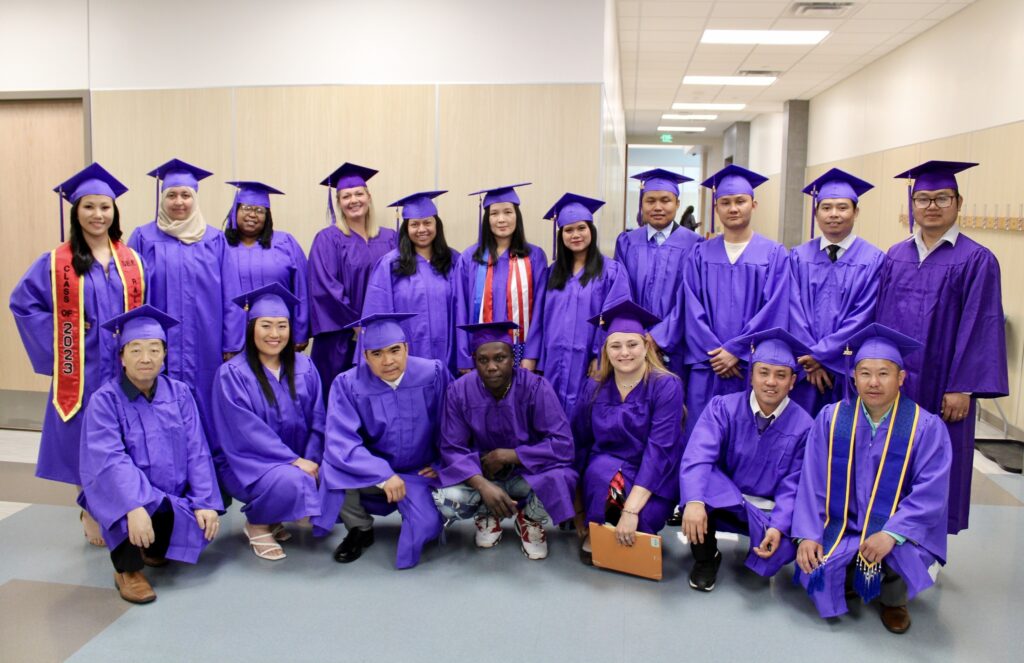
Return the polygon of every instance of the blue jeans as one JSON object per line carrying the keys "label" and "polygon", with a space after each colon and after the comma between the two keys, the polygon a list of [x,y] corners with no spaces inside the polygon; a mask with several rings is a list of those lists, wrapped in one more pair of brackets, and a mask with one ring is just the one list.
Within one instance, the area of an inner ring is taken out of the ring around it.
{"label": "blue jeans", "polygon": [[[447,526],[456,521],[476,517],[485,517],[491,515],[479,492],[465,483],[462,483],[433,491],[434,501]],[[515,476],[505,480],[493,480],[492,482],[504,490],[513,499],[517,501],[526,518],[543,524],[549,522],[549,517],[542,503],[523,477]]]}

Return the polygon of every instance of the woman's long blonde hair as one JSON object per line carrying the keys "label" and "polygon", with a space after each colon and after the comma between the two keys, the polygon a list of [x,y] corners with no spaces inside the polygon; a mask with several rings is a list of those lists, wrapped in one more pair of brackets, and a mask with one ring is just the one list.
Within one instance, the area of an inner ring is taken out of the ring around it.
{"label": "woman's long blonde hair", "polygon": [[[665,366],[653,344],[649,342],[646,338],[643,338],[646,348],[644,382],[648,380],[652,373],[657,374],[672,374]],[[607,339],[602,347],[596,380],[603,385],[609,378],[613,372],[610,359],[607,351]]]}
{"label": "woman's long blonde hair", "polygon": [[[365,188],[369,201],[366,218],[366,228],[367,238],[373,238],[378,236],[379,232],[379,228],[375,219],[373,199],[367,187],[345,187],[348,188]],[[335,194],[332,198],[332,203],[335,207],[336,217],[339,228],[344,235],[350,236],[352,232],[348,224],[339,202],[341,189],[335,189]]]}

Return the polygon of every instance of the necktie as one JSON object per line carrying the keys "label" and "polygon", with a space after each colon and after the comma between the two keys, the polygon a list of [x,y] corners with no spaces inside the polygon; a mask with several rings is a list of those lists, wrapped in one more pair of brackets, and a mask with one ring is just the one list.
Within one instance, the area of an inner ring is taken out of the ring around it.
{"label": "necktie", "polygon": [[828,252],[830,261],[834,263],[838,258],[838,253],[841,247],[836,244],[831,244],[826,247]]}
{"label": "necktie", "polygon": [[773,414],[765,417],[759,412],[755,412],[755,418],[759,435],[763,433],[772,422],[776,416]]}
{"label": "necktie", "polygon": [[655,241],[656,245],[660,246],[665,242],[665,237],[662,231],[657,231],[653,237]]}

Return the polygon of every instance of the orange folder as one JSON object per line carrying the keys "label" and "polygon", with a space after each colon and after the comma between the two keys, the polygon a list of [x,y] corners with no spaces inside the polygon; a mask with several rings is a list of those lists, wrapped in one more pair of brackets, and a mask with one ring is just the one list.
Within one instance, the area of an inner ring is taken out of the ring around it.
{"label": "orange folder", "polygon": [[614,526],[607,524],[601,525],[590,521],[589,528],[593,564],[598,567],[654,580],[662,580],[662,536],[652,535],[640,532],[636,532],[636,540],[633,546],[621,546],[616,539]]}

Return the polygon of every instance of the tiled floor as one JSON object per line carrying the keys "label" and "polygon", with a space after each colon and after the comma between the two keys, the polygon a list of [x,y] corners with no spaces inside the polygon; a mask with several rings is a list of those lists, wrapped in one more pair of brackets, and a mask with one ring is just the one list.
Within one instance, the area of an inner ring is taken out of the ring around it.
{"label": "tiled floor", "polygon": [[0,501],[0,547],[0,661],[296,661],[423,661],[478,659],[488,661],[679,661],[691,658],[772,661],[1019,661],[1024,650],[1024,565],[1024,481],[977,456],[970,531],[950,539],[949,561],[936,586],[911,604],[914,626],[905,636],[892,636],[881,629],[874,606],[854,606],[851,614],[837,620],[820,620],[788,570],[769,583],[744,571],[738,544],[723,541],[724,563],[715,592],[705,595],[691,591],[685,582],[691,555],[672,535],[665,538],[666,578],[658,584],[580,566],[572,536],[549,531],[551,554],[547,561],[533,563],[522,556],[510,530],[497,548],[480,552],[473,547],[472,525],[463,523],[450,530],[446,546],[430,545],[419,567],[401,572],[392,569],[399,522],[395,516],[378,521],[376,544],[354,565],[336,565],[329,556],[343,535],[341,528],[325,541],[317,541],[301,526],[286,547],[288,558],[278,564],[259,560],[248,551],[241,533],[242,518],[235,507],[226,515],[222,533],[196,566],[178,565],[146,571],[160,597],[153,605],[132,607],[117,598],[107,553],[83,541],[71,488],[29,478],[34,450],[19,447],[9,456],[6,432],[0,432]]}

